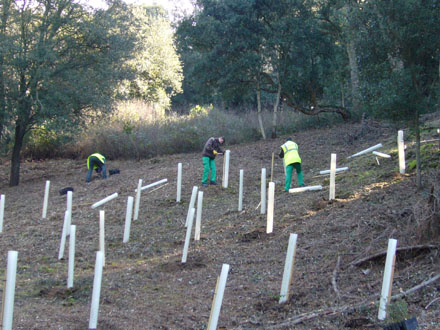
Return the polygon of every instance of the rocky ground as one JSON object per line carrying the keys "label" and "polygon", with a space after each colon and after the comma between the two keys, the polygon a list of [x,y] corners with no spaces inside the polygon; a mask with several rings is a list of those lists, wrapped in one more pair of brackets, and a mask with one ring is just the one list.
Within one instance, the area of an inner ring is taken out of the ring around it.
{"label": "rocky ground", "polygon": [[[367,130],[361,133],[360,125],[346,124],[330,129],[309,130],[292,135],[293,140],[298,143],[303,161],[304,178],[307,185],[323,185],[323,191],[290,194],[283,191],[284,170],[277,155],[285,137],[243,145],[226,146],[231,152],[229,187],[213,186],[201,189],[202,162],[200,153],[165,156],[139,162],[109,160],[108,169],[121,169],[119,174],[85,184],[85,160],[55,160],[23,163],[19,187],[8,188],[9,163],[5,160],[0,168],[0,190],[6,201],[3,232],[0,236],[0,245],[3,260],[0,264],[0,274],[5,274],[7,250],[18,250],[18,264],[13,329],[87,329],[99,230],[99,210],[90,208],[93,203],[116,192],[120,197],[105,204],[106,263],[104,269],[97,329],[206,329],[217,279],[225,262],[230,268],[218,325],[224,329],[324,329],[363,328],[378,329],[405,316],[416,316],[421,329],[440,329],[440,281],[433,282],[401,299],[393,300],[387,322],[378,322],[377,315],[385,259],[384,255],[356,263],[386,249],[389,237],[397,239],[399,248],[422,246],[397,253],[392,296],[404,292],[440,273],[438,236],[433,234],[438,226],[428,212],[439,200],[431,197],[438,173],[437,168],[424,171],[424,189],[416,191],[414,172],[399,175],[395,130],[383,124],[371,122]],[[67,196],[58,193],[64,187],[74,187],[72,224],[77,225],[74,289],[67,289],[67,244],[63,260],[57,260]],[[187,263],[181,263],[186,230],[184,226],[193,185],[204,191],[201,239],[190,243]],[[266,234],[266,215],[259,214],[261,168],[267,168],[267,182],[271,176],[272,153],[275,153],[273,180],[276,184],[273,234]],[[129,243],[122,243],[128,195],[133,197],[139,178],[145,184],[168,178],[168,184],[143,191],[139,219],[132,224]],[[289,301],[282,305],[278,303],[286,253],[290,233],[298,234],[296,257]],[[330,153],[336,153],[338,167],[348,166],[349,170],[336,177],[336,200],[329,202],[328,176],[319,174],[319,170],[330,169]],[[391,159],[376,159],[372,154],[346,159],[350,155],[379,143],[383,143],[382,151],[392,155]],[[47,219],[41,219],[45,180],[52,181]],[[182,202],[176,203],[176,174],[179,161],[183,164]],[[244,169],[244,190],[243,211],[238,211],[239,169]],[[429,147],[431,153],[438,163],[438,150],[436,144]],[[222,176],[222,156],[216,160],[220,180]],[[408,140],[407,158],[414,156]]]}

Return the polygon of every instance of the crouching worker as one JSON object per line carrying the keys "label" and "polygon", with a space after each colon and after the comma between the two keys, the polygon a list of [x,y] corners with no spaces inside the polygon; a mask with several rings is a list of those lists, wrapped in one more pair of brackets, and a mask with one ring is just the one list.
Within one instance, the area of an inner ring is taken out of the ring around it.
{"label": "crouching worker", "polygon": [[279,157],[284,159],[284,165],[286,170],[285,185],[284,190],[288,192],[290,188],[293,169],[294,167],[296,170],[298,179],[298,183],[300,187],[305,186],[303,179],[303,175],[301,167],[301,159],[298,152],[298,145],[289,138],[288,138],[285,143],[281,146],[281,150],[279,156]]}
{"label": "crouching worker", "polygon": [[208,183],[209,172],[211,171],[211,175],[210,182],[211,185],[217,185],[216,178],[216,171],[215,158],[217,154],[224,154],[223,150],[220,147],[220,145],[223,145],[225,141],[224,137],[214,138],[214,137],[209,138],[204,147],[202,155],[203,167],[202,186],[207,187]]}
{"label": "crouching worker", "polygon": [[105,162],[106,160],[104,156],[98,153],[94,153],[87,158],[87,165],[88,171],[86,179],[86,182],[90,182],[91,180],[93,170],[96,170],[97,173],[102,173],[102,177],[105,179],[107,178],[106,171],[106,167]]}

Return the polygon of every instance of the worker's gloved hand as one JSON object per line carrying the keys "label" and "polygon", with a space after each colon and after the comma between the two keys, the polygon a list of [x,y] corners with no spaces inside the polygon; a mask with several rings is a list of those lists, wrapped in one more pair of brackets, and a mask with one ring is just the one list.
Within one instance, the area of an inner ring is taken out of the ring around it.
{"label": "worker's gloved hand", "polygon": [[215,150],[213,150],[213,154],[216,155],[219,153]]}

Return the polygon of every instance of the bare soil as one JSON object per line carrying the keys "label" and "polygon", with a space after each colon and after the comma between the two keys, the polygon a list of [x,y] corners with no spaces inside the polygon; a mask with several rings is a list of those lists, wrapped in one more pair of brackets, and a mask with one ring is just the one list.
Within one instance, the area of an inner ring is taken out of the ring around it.
{"label": "bare soil", "polygon": [[[222,329],[345,329],[380,329],[392,319],[379,323],[377,316],[385,257],[378,257],[355,266],[350,263],[386,249],[389,237],[398,239],[398,248],[430,243],[433,247],[397,254],[392,295],[405,291],[440,273],[438,236],[428,236],[420,232],[421,224],[413,210],[427,203],[431,187],[424,175],[424,189],[416,191],[414,173],[399,175],[396,148],[396,131],[382,124],[371,122],[368,131],[359,137],[360,125],[346,124],[334,128],[304,131],[291,136],[299,146],[303,163],[304,179],[307,185],[323,185],[322,191],[291,194],[283,191],[284,171],[277,154],[286,137],[243,145],[226,146],[231,152],[228,189],[217,186],[201,187],[202,164],[200,153],[180,154],[139,161],[108,160],[108,169],[120,168],[120,173],[105,180],[97,178],[87,185],[85,160],[53,160],[22,163],[20,186],[8,188],[9,162],[0,165],[0,190],[6,197],[4,227],[0,239],[2,258],[0,273],[4,279],[7,251],[18,250],[18,264],[13,329],[88,329],[88,324],[99,229],[99,210],[90,208],[92,204],[116,192],[120,196],[101,207],[105,212],[106,256],[100,300],[98,329],[206,329],[217,279],[223,263],[229,264],[230,268],[218,326]],[[404,298],[408,306],[408,316],[416,316],[420,329],[440,329],[439,280]],[[63,260],[57,260],[67,196],[58,193],[64,187],[74,187],[72,224],[77,225],[74,289],[67,289],[68,239]],[[191,240],[187,263],[181,263],[186,230],[184,226],[193,185],[204,191],[201,241]],[[276,184],[273,234],[266,234],[267,216],[259,213],[261,168],[267,168],[267,181],[271,180],[271,153],[275,153],[273,180]],[[139,178],[146,184],[168,178],[168,184],[142,192],[139,220],[132,223],[129,243],[122,242],[128,196],[134,196]],[[284,305],[278,303],[289,233],[298,233],[297,251],[290,298]],[[349,171],[336,175],[336,200],[329,202],[328,176],[318,174],[320,170],[330,169],[330,153],[337,153],[338,167],[349,166]],[[393,158],[376,160],[372,154],[348,159],[350,155],[379,143],[385,144],[380,151],[390,153]],[[47,219],[41,219],[45,180],[52,181]],[[183,165],[182,202],[176,203],[177,165],[180,161]],[[238,211],[239,169],[244,169],[244,211]],[[218,178],[221,183],[223,157],[217,157]],[[298,315],[305,316],[302,322],[293,324]]]}

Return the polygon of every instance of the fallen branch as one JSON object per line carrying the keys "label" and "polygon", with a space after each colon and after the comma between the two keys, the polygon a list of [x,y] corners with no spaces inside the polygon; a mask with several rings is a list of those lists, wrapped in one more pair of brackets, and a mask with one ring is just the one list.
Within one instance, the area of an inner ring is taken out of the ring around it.
{"label": "fallen branch", "polygon": [[338,256],[337,261],[335,268],[333,272],[332,283],[333,288],[338,298],[339,299],[340,299],[340,295],[339,291],[337,287],[337,278],[338,270],[340,266],[340,262],[341,258],[339,254]]}
{"label": "fallen branch", "polygon": [[401,298],[410,294],[432,283],[436,281],[440,278],[440,274],[437,274],[437,275],[428,280],[427,280],[412,288],[406,291],[391,297],[391,300],[393,300]]}
{"label": "fallen branch", "polygon": [[169,184],[167,183],[161,186],[146,193],[147,194],[149,194],[155,191],[164,187],[165,186]]}
{"label": "fallen branch", "polygon": [[256,210],[260,207],[261,203],[261,200],[255,209]]}
{"label": "fallen branch", "polygon": [[[371,260],[373,260],[386,255],[387,251],[388,250],[384,250],[382,251],[377,253],[373,255],[351,262],[348,266],[357,266]],[[404,252],[416,250],[434,249],[438,249],[439,247],[440,246],[430,245],[416,245],[418,246],[400,247],[396,249],[396,255],[397,253],[398,252]]]}
{"label": "fallen branch", "polygon": [[429,308],[429,306],[433,304],[435,302],[439,300],[440,300],[440,297],[438,297],[436,298],[429,303],[427,305],[425,308],[425,310]]}
{"label": "fallen branch", "polygon": [[[365,301],[361,303],[357,304],[353,306],[344,306],[326,309],[322,309],[317,311],[305,313],[298,315],[287,320],[281,323],[276,324],[266,327],[268,329],[276,329],[294,325],[317,317],[323,316],[327,316],[339,314],[345,312],[349,312],[358,309],[378,305],[378,301],[372,301],[378,297],[379,297],[379,294],[375,294]],[[408,295],[413,293],[430,284],[434,282],[440,278],[440,274],[439,274],[406,291],[399,294],[395,295],[390,298],[390,302]]]}

